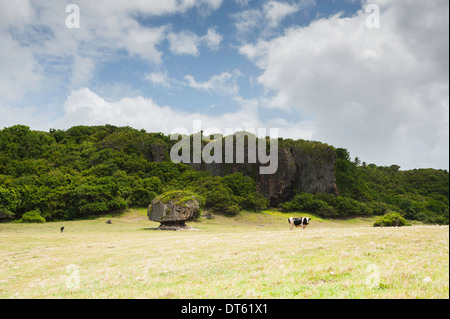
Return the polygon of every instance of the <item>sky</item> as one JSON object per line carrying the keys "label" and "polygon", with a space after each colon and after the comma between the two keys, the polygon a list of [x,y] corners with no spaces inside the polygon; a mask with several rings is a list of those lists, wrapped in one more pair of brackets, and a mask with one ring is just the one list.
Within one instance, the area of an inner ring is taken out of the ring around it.
{"label": "sky", "polygon": [[403,169],[426,168],[449,169],[449,2],[445,0],[114,0],[18,0],[12,1],[0,0],[0,129],[18,124],[26,125],[35,130],[66,129],[76,125],[115,125],[168,134],[181,128],[195,134],[194,121],[201,121],[202,129],[214,128],[223,134],[227,128],[249,130],[277,128],[279,137],[320,141],[349,151],[352,158],[382,166],[398,165]]}

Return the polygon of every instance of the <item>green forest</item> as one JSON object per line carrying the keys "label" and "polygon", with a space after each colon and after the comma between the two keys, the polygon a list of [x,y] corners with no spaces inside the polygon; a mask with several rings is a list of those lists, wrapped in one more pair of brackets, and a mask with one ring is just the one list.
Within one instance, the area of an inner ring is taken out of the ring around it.
{"label": "green forest", "polygon": [[[268,208],[269,201],[257,191],[255,180],[240,173],[213,177],[209,171],[197,171],[188,165],[172,163],[169,158],[169,150],[176,141],[161,133],[150,133],[128,127],[102,126],[76,126],[66,130],[35,131],[26,126],[17,125],[0,130],[0,220],[20,222],[39,222],[80,219],[122,212],[130,208],[147,207],[155,197],[168,191],[179,190],[188,190],[198,195],[204,208],[212,212],[233,215],[243,210],[257,212]],[[280,204],[278,208],[285,212],[294,211],[310,212],[328,218],[345,218],[359,216],[379,216],[394,212],[411,221],[415,220],[427,223],[449,224],[449,174],[447,170],[423,169],[403,171],[396,165],[384,167],[363,163],[357,158],[352,160],[347,150],[342,148],[332,148],[336,155],[335,173],[339,195],[297,193],[288,201]],[[318,142],[301,142],[314,145]]]}

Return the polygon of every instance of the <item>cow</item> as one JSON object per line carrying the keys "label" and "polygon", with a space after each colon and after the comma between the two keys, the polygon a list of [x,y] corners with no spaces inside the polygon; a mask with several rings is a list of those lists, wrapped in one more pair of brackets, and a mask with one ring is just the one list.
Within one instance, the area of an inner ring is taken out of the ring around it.
{"label": "cow", "polygon": [[288,217],[289,226],[290,230],[293,230],[293,227],[302,227],[304,230],[309,223],[311,219],[312,218],[306,217],[302,217],[298,218],[290,217],[289,219]]}

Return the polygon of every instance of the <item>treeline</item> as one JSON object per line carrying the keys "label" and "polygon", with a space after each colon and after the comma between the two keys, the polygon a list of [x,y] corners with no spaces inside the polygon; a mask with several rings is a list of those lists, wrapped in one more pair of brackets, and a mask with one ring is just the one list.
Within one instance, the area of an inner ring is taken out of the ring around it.
{"label": "treeline", "polygon": [[[102,126],[78,126],[65,130],[52,130],[44,132],[30,130],[27,126],[18,125],[0,130],[0,219],[24,221],[48,221],[77,219],[123,211],[131,207],[147,207],[156,196],[170,190],[189,190],[203,197],[206,209],[227,214],[234,214],[241,210],[256,211],[266,209],[269,203],[257,190],[254,179],[239,173],[216,178],[207,171],[197,171],[188,165],[171,163],[169,153],[174,142],[162,133],[149,133],[128,127]],[[339,195],[297,193],[292,200],[281,204],[280,208],[285,211],[306,211],[333,218],[380,215],[393,211],[397,212],[409,220],[418,220],[430,223],[448,224],[449,176],[448,171],[431,169],[423,170],[401,171],[398,166],[382,167],[350,159],[350,154],[344,149],[336,149],[336,177]],[[313,151],[317,148],[316,144],[305,141],[303,147]]]}
{"label": "treeline", "polygon": [[56,130],[45,132],[32,131],[26,126],[18,125],[0,130],[0,218],[6,219],[25,220],[29,219],[50,221],[83,218],[122,211],[131,207],[147,207],[155,197],[166,191],[178,189],[190,189],[205,198],[205,208],[226,213],[235,213],[242,209],[251,210],[260,210],[267,207],[268,201],[257,192],[254,180],[241,174],[234,174],[223,177],[214,177],[208,172],[196,171],[188,165],[175,164],[168,160],[172,142],[166,135],[150,133],[127,127],[121,128],[109,125],[96,127],[78,126],[70,128],[66,131]]}
{"label": "treeline", "polygon": [[308,211],[319,215],[323,217],[342,218],[360,216],[376,216],[396,212],[408,220],[415,220],[427,223],[449,224],[449,174],[447,170],[424,169],[418,169],[406,171],[401,171],[399,166],[395,165],[384,167],[363,163],[356,157],[352,162],[349,152],[341,147],[335,150],[337,155],[336,166],[336,179],[339,192],[339,197],[326,194],[296,194],[293,200],[280,205],[284,211]]}

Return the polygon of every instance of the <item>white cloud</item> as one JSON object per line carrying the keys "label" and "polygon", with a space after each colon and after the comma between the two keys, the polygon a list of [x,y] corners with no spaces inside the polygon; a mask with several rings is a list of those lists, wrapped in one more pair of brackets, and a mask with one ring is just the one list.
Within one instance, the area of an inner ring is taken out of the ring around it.
{"label": "white cloud", "polygon": [[207,30],[207,34],[202,37],[202,40],[209,49],[214,50],[218,50],[221,42],[222,42],[223,38],[223,36],[218,33],[214,28],[210,28]]}
{"label": "white cloud", "polygon": [[245,35],[251,32],[255,29],[261,28],[262,24],[261,26],[263,16],[260,9],[249,9],[236,13],[232,14],[231,17],[234,21],[234,27],[237,29],[238,35]]}
{"label": "white cloud", "polygon": [[68,97],[64,105],[65,114],[61,119],[56,122],[58,128],[68,128],[74,125],[99,125],[110,124],[120,126],[129,126],[137,128],[143,128],[150,132],[162,132],[168,134],[177,128],[184,128],[192,132],[194,120],[201,120],[204,128],[216,128],[224,132],[225,128],[249,127],[256,128],[260,127],[260,123],[257,117],[254,101],[249,101],[242,99],[239,100],[241,107],[238,111],[230,113],[225,113],[219,116],[209,116],[202,113],[193,113],[187,112],[167,106],[159,106],[151,99],[140,96],[134,97],[127,97],[112,101],[108,101],[98,95],[87,88],[83,88],[72,92]]}
{"label": "white cloud", "polygon": [[93,59],[88,57],[81,57],[77,55],[74,58],[74,62],[72,68],[71,87],[78,87],[83,86],[91,80],[93,76],[93,73],[95,69],[95,65]]}
{"label": "white cloud", "polygon": [[255,44],[244,44],[240,47],[238,49],[239,53],[246,56],[248,58],[261,68],[265,68],[267,64],[264,64],[265,60],[261,58],[266,54],[266,53],[269,48],[270,48],[271,44],[270,42],[264,40],[260,40]]}
{"label": "white cloud", "polygon": [[132,55],[136,55],[141,58],[157,64],[161,63],[162,59],[162,52],[155,47],[164,39],[166,30],[165,26],[158,27],[152,28],[148,28],[139,26],[130,30],[129,30],[127,35],[128,36],[124,37],[123,45]]}
{"label": "white cloud", "polygon": [[232,99],[240,106],[237,111],[211,116],[204,113],[196,113],[188,112],[169,106],[160,106],[151,99],[140,96],[122,98],[112,101],[107,100],[87,88],[83,88],[72,92],[64,104],[64,115],[56,123],[56,127],[66,129],[76,125],[102,125],[109,124],[119,126],[129,126],[139,129],[143,128],[150,132],[162,132],[168,135],[177,129],[182,128],[196,134],[193,127],[194,121],[200,120],[204,131],[208,133],[212,129],[225,133],[227,129],[240,130],[253,130],[257,132],[259,127],[265,129],[268,136],[270,128],[277,128],[280,136],[288,136],[296,138],[311,138],[315,123],[308,121],[296,122],[277,117],[266,120],[262,120],[258,117],[259,99],[247,99],[237,96]]}
{"label": "white cloud", "polygon": [[239,94],[239,87],[237,83],[238,77],[242,75],[238,70],[234,70],[232,73],[228,72],[222,72],[221,74],[212,76],[208,81],[204,82],[197,82],[192,75],[187,75],[184,77],[186,81],[186,85],[197,90],[209,92],[218,94],[222,96],[233,96]]}
{"label": "white cloud", "polygon": [[12,24],[21,23],[21,24],[30,20],[34,15],[34,13],[29,0],[17,0],[12,2],[4,1],[0,1],[0,29],[4,27]]}
{"label": "white cloud", "polygon": [[198,46],[200,41],[200,37],[194,33],[190,31],[182,31],[178,33],[169,33],[168,38],[170,45],[170,49],[173,54],[180,55],[189,55],[198,56],[199,54]]}
{"label": "white cloud", "polygon": [[284,18],[298,11],[299,7],[296,5],[291,5],[286,3],[275,1],[270,1],[264,5],[263,8],[266,19],[272,27],[276,27]]}
{"label": "white cloud", "polygon": [[202,45],[208,46],[207,47],[212,50],[217,50],[223,38],[214,28],[209,28],[204,36],[199,36],[192,31],[184,30],[178,33],[170,32],[167,37],[169,41],[170,46],[170,50],[173,54],[180,55],[186,55],[199,56],[199,46]]}
{"label": "white cloud", "polygon": [[[129,126],[139,129],[143,128],[150,132],[162,132],[169,135],[174,130],[182,128],[194,134],[194,121],[201,120],[202,128],[206,132],[214,129],[224,133],[229,129],[238,130],[253,130],[257,132],[258,128],[265,128],[268,135],[270,128],[277,128],[280,136],[287,136],[295,138],[311,138],[315,123],[308,121],[294,122],[278,117],[271,118],[263,121],[258,116],[259,101],[257,98],[251,99],[245,99],[239,96],[231,97],[239,107],[236,111],[212,116],[201,113],[188,112],[169,106],[160,106],[150,98],[145,98],[135,92],[123,98],[123,95],[130,89],[116,83],[116,88],[120,91],[114,98],[101,96],[88,88],[83,88],[72,91],[65,101],[62,115],[51,113],[44,114],[34,107],[21,108],[9,107],[4,109],[0,104],[0,112],[3,116],[0,124],[4,126],[10,126],[20,123],[40,130],[47,131],[51,128],[66,129],[76,125],[102,125],[109,124],[119,126]],[[107,89],[109,95],[111,90]]]}
{"label": "white cloud", "polygon": [[21,125],[25,125],[31,127],[32,129],[39,130],[48,131],[51,126],[52,119],[51,117],[55,114],[43,114],[41,110],[37,107],[23,106],[19,107],[7,104],[0,103],[0,129],[3,129],[5,127],[9,127],[20,124]]}
{"label": "white cloud", "polygon": [[448,86],[448,2],[439,0],[423,3],[407,1],[372,1],[381,7],[381,29],[366,29],[366,14],[363,9],[350,18],[343,18],[339,15],[314,21],[308,27],[287,29],[285,34],[268,41],[262,39],[255,44],[244,44],[239,50],[264,71],[258,80],[269,93],[263,105],[289,110],[315,120],[315,131],[313,138],[341,147],[348,148],[354,156],[383,165],[398,164],[403,168],[422,167],[437,167],[448,168],[449,91]]}
{"label": "white cloud", "polygon": [[22,47],[8,35],[0,33],[0,41],[1,45],[0,56],[0,101],[12,101],[20,98],[28,89],[32,89],[37,87],[39,83],[40,77],[35,68],[35,62],[31,49],[26,47]]}
{"label": "white cloud", "polygon": [[[162,64],[163,55],[162,42],[168,38],[170,26],[146,27],[139,22],[136,15],[138,11],[142,17],[166,16],[185,13],[191,10],[196,10],[204,16],[220,8],[223,0],[187,0],[143,1],[139,0],[113,1],[100,0],[96,1],[84,0],[77,1],[80,11],[80,29],[69,29],[65,26],[67,1],[47,0],[33,2],[26,0],[18,0],[10,3],[0,1],[0,43],[2,59],[1,64],[0,84],[10,82],[0,90],[5,90],[11,98],[19,96],[36,84],[37,79],[51,75],[61,86],[65,84],[70,88],[88,85],[96,70],[97,64],[110,60],[120,51],[125,51],[132,57],[140,58],[152,64]],[[198,56],[198,45],[204,45],[211,49],[217,49],[221,41],[221,37],[212,27],[203,38],[191,32],[181,33],[171,41],[174,54],[190,54]],[[15,66],[14,75],[7,70]],[[182,39],[183,35],[188,35],[188,39]]]}
{"label": "white cloud", "polygon": [[192,9],[196,9],[205,15],[220,8],[222,4],[222,0],[176,0],[154,1],[130,0],[126,1],[96,0],[98,1],[83,0],[79,0],[79,7],[86,7],[108,16],[128,15],[134,12],[139,12],[145,15],[152,16],[161,16],[177,14],[182,14]]}
{"label": "white cloud", "polygon": [[171,86],[171,82],[172,80],[168,77],[167,72],[153,72],[145,75],[144,78],[145,80],[150,82],[151,83],[156,87],[170,88]]}
{"label": "white cloud", "polygon": [[234,26],[236,29],[238,38],[245,38],[251,35],[255,32],[260,32],[260,36],[265,37],[269,37],[273,35],[274,28],[277,28],[286,17],[295,13],[302,9],[314,6],[315,4],[315,0],[302,0],[298,1],[294,4],[290,4],[285,2],[271,0],[263,4],[261,8],[256,8],[248,9],[232,14],[231,18],[234,22]]}

